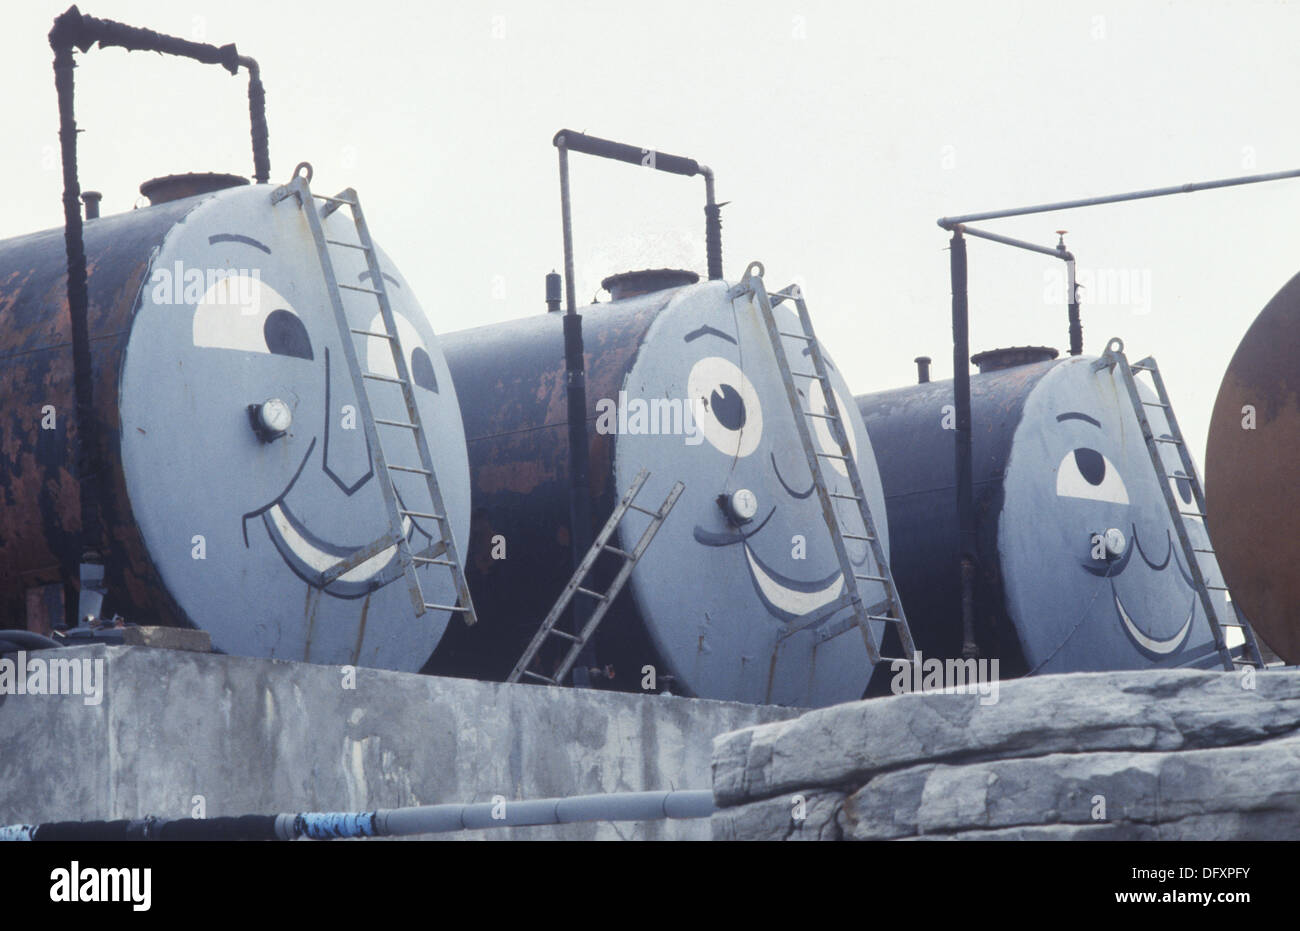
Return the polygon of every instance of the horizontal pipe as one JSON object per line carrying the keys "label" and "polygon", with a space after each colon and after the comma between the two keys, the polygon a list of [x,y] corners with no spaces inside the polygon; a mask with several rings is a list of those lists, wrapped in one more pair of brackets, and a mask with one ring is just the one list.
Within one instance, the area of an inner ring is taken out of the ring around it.
{"label": "horizontal pipe", "polygon": [[629,792],[533,800],[423,806],[365,812],[312,812],[175,820],[156,819],[70,822],[0,826],[0,841],[165,840],[276,840],[390,837],[477,829],[560,824],[593,821],[644,821],[709,817],[715,809],[711,790]]}
{"label": "horizontal pipe", "polygon": [[1016,216],[1143,199],[1270,181],[1300,177],[1300,169],[1202,182],[1194,182],[1181,185],[1059,202],[940,218],[936,223],[947,231],[963,223]]}
{"label": "horizontal pipe", "polygon": [[652,168],[670,173],[691,176],[701,173],[701,167],[696,160],[617,142],[562,129],[553,138],[554,145],[574,151]]}
{"label": "horizontal pipe", "polygon": [[1074,256],[1070,252],[1059,247],[1049,247],[967,226],[962,223],[952,228],[955,232],[959,226],[961,232],[967,235],[1050,256],[1068,262],[1074,261]]}

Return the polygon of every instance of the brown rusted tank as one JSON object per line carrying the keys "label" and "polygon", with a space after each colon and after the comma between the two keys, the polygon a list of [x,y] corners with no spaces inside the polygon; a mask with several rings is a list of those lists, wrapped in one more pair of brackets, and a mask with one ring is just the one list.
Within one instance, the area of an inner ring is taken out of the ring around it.
{"label": "brown rusted tank", "polygon": [[1272,298],[1247,331],[1228,366],[1213,410],[1206,456],[1207,515],[1224,578],[1238,607],[1254,625],[1256,633],[1287,663],[1300,663],[1300,531],[1296,525],[1300,504],[1297,465],[1300,460],[1300,277],[1298,273]]}

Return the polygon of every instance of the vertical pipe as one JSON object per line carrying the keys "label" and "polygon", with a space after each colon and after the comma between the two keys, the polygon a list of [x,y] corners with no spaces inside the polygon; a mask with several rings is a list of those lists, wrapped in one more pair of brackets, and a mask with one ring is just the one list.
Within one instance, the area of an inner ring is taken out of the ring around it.
{"label": "vertical pipe", "polygon": [[933,360],[927,356],[917,356],[914,360],[917,366],[918,372],[918,384],[924,384],[930,382],[930,367]]}
{"label": "vertical pipe", "polygon": [[[589,455],[586,421],[585,365],[581,315],[577,313],[567,149],[562,138],[557,140],[561,189],[566,299],[567,307],[563,322],[566,374],[566,391],[569,443],[571,548],[573,568],[575,572],[591,544],[590,494],[589,487]],[[584,687],[589,684],[588,670],[592,663],[592,648],[589,643],[580,654],[572,674],[574,686]],[[572,601],[572,629],[576,634],[585,623],[591,609],[584,598]]]}
{"label": "vertical pipe", "polygon": [[1074,356],[1081,355],[1083,350],[1080,310],[1076,278],[1075,261],[1072,257],[1066,260],[1067,273],[1069,330],[1069,355]]}
{"label": "vertical pipe", "polygon": [[53,47],[64,189],[65,247],[68,263],[67,289],[71,330],[75,396],[75,438],[73,447],[79,490],[81,523],[77,543],[77,557],[81,566],[77,577],[91,586],[82,585],[77,617],[78,622],[90,613],[98,616],[102,594],[102,533],[99,508],[101,503],[98,428],[93,402],[93,374],[88,331],[88,282],[77,166],[77,132],[74,107],[74,62],[72,45],[56,39],[52,32],[51,41]]}
{"label": "vertical pipe", "polygon": [[559,313],[561,309],[561,276],[553,271],[545,276],[545,301],[548,313]]}
{"label": "vertical pipe", "polygon": [[951,240],[950,269],[952,288],[952,313],[955,423],[956,429],[955,445],[960,575],[962,598],[962,657],[973,657],[979,655],[974,633],[973,604],[973,589],[975,570],[976,536],[973,503],[972,442],[969,361],[967,268],[966,243],[961,231],[955,229]]}
{"label": "vertical pipe", "polygon": [[704,209],[706,216],[706,240],[707,272],[709,280],[719,280],[723,278],[721,239],[720,205],[716,204],[714,178],[712,170],[700,165],[700,171],[704,175],[706,188],[706,204]]}
{"label": "vertical pipe", "polygon": [[100,203],[102,199],[102,193],[95,191],[85,191],[82,195],[82,200],[85,206],[85,220],[97,219],[100,215]]}

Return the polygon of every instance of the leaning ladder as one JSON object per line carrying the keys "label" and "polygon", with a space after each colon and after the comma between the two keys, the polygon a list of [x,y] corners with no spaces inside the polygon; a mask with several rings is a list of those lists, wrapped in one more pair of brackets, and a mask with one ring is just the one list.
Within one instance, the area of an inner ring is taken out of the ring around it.
{"label": "leaning ladder", "polygon": [[[1206,615],[1224,669],[1231,671],[1239,665],[1263,668],[1265,664],[1251,626],[1240,612],[1234,612],[1234,619],[1220,618],[1210,591],[1228,592],[1227,586],[1208,584],[1200,562],[1201,556],[1216,556],[1212,547],[1195,547],[1188,531],[1187,518],[1197,517],[1206,522],[1206,504],[1200,481],[1175,416],[1163,381],[1154,358],[1149,356],[1134,364],[1127,363],[1122,340],[1116,338],[1111,340],[1101,358],[1092,364],[1093,371],[1112,368],[1118,372],[1137,417],[1153,467],[1160,480],[1166,505],[1170,513],[1177,538],[1192,577],[1194,589]],[[1192,489],[1195,511],[1184,511],[1175,497],[1170,480],[1186,479]],[[1178,452],[1183,475],[1169,475],[1165,470],[1159,444],[1171,445]],[[1149,372],[1159,401],[1142,401],[1134,376],[1136,372]],[[1156,436],[1145,411],[1148,406],[1163,409],[1170,435]],[[1243,656],[1235,659],[1227,645],[1224,631],[1226,627],[1240,628],[1244,637]],[[1205,522],[1206,536],[1209,540],[1209,527]]]}
{"label": "leaning ladder", "polygon": [[[745,279],[728,293],[733,300],[751,294],[756,300],[794,417],[801,447],[804,452],[844,581],[844,592],[835,607],[851,606],[853,619],[863,636],[871,666],[881,662],[884,637],[878,646],[869,626],[872,620],[895,625],[908,663],[916,655],[912,635],[873,519],[826,366],[801,290],[796,284],[769,296],[762,281],[763,265],[753,261],[746,270]],[[879,575],[860,575],[848,556],[846,540],[867,542]],[[822,466],[822,460],[843,461],[851,486],[851,495],[828,490]],[[805,409],[795,382],[796,377],[819,383],[827,413],[818,413]],[[773,311],[774,303],[791,300],[797,309],[801,332],[785,332],[778,328]],[[792,371],[783,341],[786,337],[806,344],[813,371]],[[809,418],[826,420],[840,453],[819,452],[813,441]],[[834,503],[836,499],[854,501],[866,536],[844,529]],[[868,607],[863,603],[858,582],[881,582],[887,598],[877,606]],[[873,614],[872,610],[885,610],[885,614]]]}
{"label": "leaning ladder", "polygon": [[[430,609],[461,613],[469,626],[477,621],[466,580],[459,560],[447,511],[438,483],[391,305],[356,191],[350,188],[333,197],[312,194],[308,185],[309,177],[296,173],[291,182],[272,193],[273,204],[295,196],[311,230],[354,387],[358,410],[378,473],[385,478],[378,482],[389,522],[388,532],[320,574],[318,582],[323,587],[382,551],[395,546],[400,564],[407,580],[416,617]],[[426,601],[416,569],[423,565],[443,566],[451,571],[459,602],[451,606]],[[366,259],[371,288],[338,283],[329,246],[360,250]],[[343,303],[343,291],[359,292],[376,298],[384,328],[382,332],[351,327]],[[401,392],[408,418],[404,421],[375,418],[366,382],[372,381],[396,384]],[[384,339],[391,350],[396,378],[362,370],[354,340],[355,336]],[[424,476],[432,511],[414,511],[398,500],[392,476],[399,471]],[[388,463],[379,435],[380,424],[410,435],[418,454],[419,466]],[[416,517],[436,523],[441,540],[419,554],[413,552],[403,528],[403,517]],[[350,209],[359,241],[351,242],[326,238],[321,221],[341,207]],[[318,211],[315,201],[325,202]]]}
{"label": "leaning ladder", "polygon": [[[684,489],[683,482],[676,482],[657,511],[653,511],[635,504],[634,500],[649,476],[649,472],[643,468],[634,479],[632,485],[612,513],[507,679],[511,683],[519,682],[524,676],[552,685],[561,684],[586,644],[590,639]],[[651,520],[631,552],[610,545],[609,541],[622,518],[629,509],[649,515]],[[606,592],[597,592],[581,586],[602,552],[609,552],[623,560],[622,565]],[[558,629],[557,624],[576,594],[582,594],[599,602],[577,635]],[[569,641],[569,650],[552,675],[548,676],[530,668],[549,636]]]}

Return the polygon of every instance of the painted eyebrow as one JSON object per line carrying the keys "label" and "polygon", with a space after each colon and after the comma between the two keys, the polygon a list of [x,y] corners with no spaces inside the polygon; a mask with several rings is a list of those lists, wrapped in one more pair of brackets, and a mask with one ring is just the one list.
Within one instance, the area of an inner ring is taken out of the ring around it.
{"label": "painted eyebrow", "polygon": [[697,329],[688,333],[684,337],[684,342],[689,343],[702,336],[709,335],[721,338],[733,344],[737,344],[736,339],[726,333],[707,325],[704,325]]}
{"label": "painted eyebrow", "polygon": [[[402,287],[399,281],[389,273],[381,271],[381,277],[391,282],[399,288]],[[365,270],[358,275],[358,280],[363,281],[371,277],[370,270]]]}
{"label": "painted eyebrow", "polygon": [[1097,420],[1092,417],[1080,412],[1068,412],[1058,415],[1056,418],[1059,423],[1068,420],[1081,420],[1102,429],[1102,424]]}
{"label": "painted eyebrow", "polygon": [[251,246],[260,250],[267,254],[271,254],[271,249],[267,246],[254,238],[239,234],[223,233],[209,236],[209,245],[224,242],[236,242]]}

